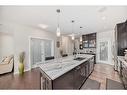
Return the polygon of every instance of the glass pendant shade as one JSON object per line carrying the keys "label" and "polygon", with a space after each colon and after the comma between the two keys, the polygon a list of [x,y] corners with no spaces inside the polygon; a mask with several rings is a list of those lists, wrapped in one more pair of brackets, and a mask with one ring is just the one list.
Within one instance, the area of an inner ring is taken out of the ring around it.
{"label": "glass pendant shade", "polygon": [[80,37],[80,42],[82,42],[82,37]]}
{"label": "glass pendant shade", "polygon": [[57,37],[60,37],[60,28],[58,26],[57,29],[56,33]]}
{"label": "glass pendant shade", "polygon": [[73,41],[75,38],[73,33],[72,38]]}

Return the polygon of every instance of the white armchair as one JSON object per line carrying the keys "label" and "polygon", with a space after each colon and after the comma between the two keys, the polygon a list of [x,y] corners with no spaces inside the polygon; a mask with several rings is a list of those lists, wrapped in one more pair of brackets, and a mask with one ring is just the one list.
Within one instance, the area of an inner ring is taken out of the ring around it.
{"label": "white armchair", "polygon": [[12,72],[13,68],[14,60],[13,56],[9,56],[5,58],[0,64],[0,74],[2,74]]}

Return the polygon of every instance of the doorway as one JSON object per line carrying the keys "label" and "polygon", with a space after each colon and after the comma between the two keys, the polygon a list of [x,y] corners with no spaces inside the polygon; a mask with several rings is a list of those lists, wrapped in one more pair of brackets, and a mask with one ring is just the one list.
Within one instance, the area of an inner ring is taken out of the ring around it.
{"label": "doorway", "polygon": [[111,50],[111,43],[109,39],[101,39],[100,41],[99,39],[98,46],[98,53],[99,51],[98,56],[98,62],[101,63],[111,64],[111,59],[112,55]]}

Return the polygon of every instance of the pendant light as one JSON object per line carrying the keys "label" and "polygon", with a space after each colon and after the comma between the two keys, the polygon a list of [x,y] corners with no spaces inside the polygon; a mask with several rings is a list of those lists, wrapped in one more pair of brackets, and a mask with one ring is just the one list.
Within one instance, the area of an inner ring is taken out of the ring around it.
{"label": "pendant light", "polygon": [[[81,35],[81,37],[80,37],[80,42],[82,42],[82,35]],[[79,28],[82,29],[82,27]],[[82,34],[82,33],[81,33]]]}
{"label": "pendant light", "polygon": [[80,42],[82,42],[82,37],[80,37]]}
{"label": "pendant light", "polygon": [[74,24],[74,20],[70,21],[72,22],[72,41],[73,39],[74,41],[75,37],[73,29],[74,25],[73,24]]}
{"label": "pendant light", "polygon": [[57,9],[56,11],[58,14],[57,21],[57,25],[58,23],[56,33],[57,37],[60,37],[60,33],[61,35],[60,30],[59,21],[59,17],[60,9]]}
{"label": "pendant light", "polygon": [[72,34],[72,40],[76,39],[75,38],[74,34]]}

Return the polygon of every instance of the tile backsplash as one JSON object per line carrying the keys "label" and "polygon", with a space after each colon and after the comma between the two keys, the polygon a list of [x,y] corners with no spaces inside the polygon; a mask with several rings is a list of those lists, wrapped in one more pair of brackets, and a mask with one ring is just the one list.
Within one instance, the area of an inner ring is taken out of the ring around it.
{"label": "tile backsplash", "polygon": [[79,51],[82,53],[89,53],[96,54],[96,48],[83,48],[83,49]]}

